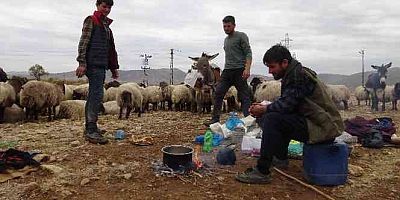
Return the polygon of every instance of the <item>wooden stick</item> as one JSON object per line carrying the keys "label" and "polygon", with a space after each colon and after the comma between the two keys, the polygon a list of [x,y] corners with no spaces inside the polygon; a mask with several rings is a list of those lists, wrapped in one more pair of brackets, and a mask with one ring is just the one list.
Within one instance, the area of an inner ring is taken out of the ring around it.
{"label": "wooden stick", "polygon": [[335,199],[321,191],[314,187],[306,183],[305,183],[298,179],[280,170],[275,167],[273,167],[273,169],[282,175],[290,179],[295,181],[308,188],[313,190],[319,194],[330,200],[335,200]]}

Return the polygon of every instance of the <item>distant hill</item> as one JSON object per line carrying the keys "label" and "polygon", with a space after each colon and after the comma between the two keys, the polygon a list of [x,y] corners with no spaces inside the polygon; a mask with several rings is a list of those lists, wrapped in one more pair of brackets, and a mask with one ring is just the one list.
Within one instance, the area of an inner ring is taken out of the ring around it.
{"label": "distant hill", "polygon": [[[170,82],[170,69],[164,68],[162,69],[151,69],[147,71],[149,84],[153,85],[157,84],[162,81]],[[142,82],[144,77],[143,70],[119,70],[120,78],[118,79],[122,82],[126,82],[130,81],[135,82]],[[70,72],[56,73],[51,73],[48,75],[43,77],[44,79],[49,78],[54,78],[64,80],[78,80],[75,74],[75,70]],[[183,82],[186,73],[179,69],[174,69],[174,83],[179,83]],[[31,78],[27,72],[7,72],[9,77],[14,76],[12,75],[21,76]],[[109,71],[107,71],[106,80],[110,80],[111,74]]]}
{"label": "distant hill", "polygon": [[[361,73],[356,73],[351,75],[329,74],[318,74],[318,77],[324,82],[328,84],[343,84],[353,89],[361,84]],[[155,85],[162,81],[170,82],[170,70],[166,68],[161,69],[154,69],[148,70],[148,80],[150,85]],[[141,82],[144,76],[142,70],[120,70],[120,76],[119,80],[123,82],[131,81],[136,82]],[[393,68],[389,68],[388,76],[387,80],[389,85],[393,85],[397,82],[400,82],[400,68],[395,67]],[[65,80],[77,80],[74,70],[70,72],[58,73],[53,73],[43,78],[55,78]],[[174,82],[175,84],[183,82],[186,73],[179,69],[174,69]],[[7,72],[10,78],[13,75],[29,77],[31,78],[27,72]],[[268,77],[263,75],[250,75],[249,81],[256,77],[260,77],[266,80],[272,80],[272,77]],[[369,71],[365,73],[365,82],[367,79],[368,75],[374,71]],[[109,71],[105,80],[110,80],[111,75]]]}

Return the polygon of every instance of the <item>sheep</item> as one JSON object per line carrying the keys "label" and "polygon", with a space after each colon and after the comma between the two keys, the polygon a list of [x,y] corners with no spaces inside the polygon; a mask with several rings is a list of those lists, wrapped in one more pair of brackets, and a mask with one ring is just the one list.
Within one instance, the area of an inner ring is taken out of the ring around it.
{"label": "sheep", "polygon": [[169,103],[168,104],[168,110],[172,110],[172,98],[171,100],[173,87],[172,85],[168,85],[168,83],[164,82],[160,82],[160,86],[162,94],[161,109],[165,109],[165,102]]}
{"label": "sheep", "polygon": [[[392,97],[393,91],[394,89],[394,85],[387,85],[385,88],[385,102],[384,100],[385,104],[387,102],[391,102],[393,98]],[[379,90],[377,91],[378,101],[383,102],[383,91],[381,90]]]}
{"label": "sheep", "polygon": [[[66,100],[61,102],[60,101],[60,105],[56,107],[56,111],[57,115],[58,118],[71,119],[81,119],[85,117],[85,111],[86,101],[84,100]],[[105,109],[103,105],[103,103],[100,107],[100,114],[104,114],[105,113]]]}
{"label": "sheep", "polygon": [[210,86],[206,85],[203,86],[203,87],[195,89],[195,99],[197,106],[197,111],[200,113],[204,113],[207,111],[208,113],[211,112],[211,107],[214,103],[213,94],[213,90]]}
{"label": "sheep", "polygon": [[9,83],[0,82],[0,122],[1,124],[4,120],[4,112],[6,107],[11,107],[14,103],[16,100],[16,94],[12,85],[8,84]]}
{"label": "sheep", "polygon": [[[84,84],[76,86],[74,90],[73,91],[73,100],[87,100],[89,92],[89,84]],[[106,96],[104,94],[103,96],[103,102],[107,101],[105,100]],[[105,88],[103,88],[103,94],[107,93],[106,92]]]}
{"label": "sheep", "polygon": [[20,95],[20,105],[26,109],[26,117],[29,121],[29,117],[33,118],[37,121],[39,112],[43,109],[48,109],[48,120],[51,121],[52,119],[52,113],[55,117],[55,107],[59,105],[64,96],[63,91],[63,85],[54,84],[42,81],[30,81],[23,85]]}
{"label": "sheep", "polygon": [[12,78],[7,81],[7,83],[13,86],[16,96],[16,98],[15,103],[20,106],[20,94],[19,94],[22,87],[22,85],[23,85],[28,82],[28,79],[26,77],[12,76]]}
{"label": "sheep", "polygon": [[237,89],[233,86],[229,88],[229,89],[225,95],[224,100],[224,105],[226,100],[226,107],[225,104],[223,110],[229,112],[239,109],[239,104],[238,93]]}
{"label": "sheep", "polygon": [[149,102],[150,103],[153,105],[152,109],[155,110],[157,110],[158,103],[162,101],[163,99],[161,87],[157,86],[149,86],[145,88],[144,87],[144,91],[146,98],[147,96],[146,106]]}
{"label": "sheep", "polygon": [[85,117],[85,107],[86,101],[84,100],[65,100],[60,103],[58,111],[58,118],[71,119],[81,119]]}
{"label": "sheep", "polygon": [[82,84],[77,86],[76,86],[74,90],[73,88],[73,100],[87,100],[88,93],[89,89],[89,84]]}
{"label": "sheep", "polygon": [[131,111],[134,107],[138,113],[138,117],[140,117],[141,116],[143,100],[142,92],[140,91],[139,87],[137,87],[133,84],[121,84],[119,88],[116,99],[117,103],[120,108],[119,119],[122,119],[122,114],[124,109],[126,109],[126,111],[125,118],[128,119]]}
{"label": "sheep", "polygon": [[261,84],[262,83],[264,82],[260,79],[262,78],[256,77],[255,77],[251,80],[250,85],[252,88],[253,95],[255,93],[257,86]]}
{"label": "sheep", "polygon": [[103,103],[104,110],[104,114],[109,115],[115,115],[119,114],[120,108],[118,105],[117,101],[110,101]]}
{"label": "sheep", "polygon": [[342,101],[343,102],[344,108],[344,110],[348,110],[348,100],[349,102],[351,92],[350,91],[348,87],[344,85],[327,85],[327,90],[329,95],[330,94],[333,101],[338,107]]}
{"label": "sheep", "polygon": [[114,101],[116,100],[116,96],[118,92],[118,87],[109,87],[106,91],[105,93],[104,102]]}
{"label": "sheep", "polygon": [[265,100],[270,101],[274,101],[280,97],[281,93],[281,82],[277,81],[265,81],[258,85],[254,93],[254,98],[256,102],[261,102]]}
{"label": "sheep", "polygon": [[64,84],[64,99],[62,100],[73,100],[73,93],[74,89],[78,86],[74,85],[70,85]]}
{"label": "sheep", "polygon": [[193,90],[192,90],[187,86],[183,84],[179,85],[175,85],[173,91],[172,89],[172,94],[171,98],[172,102],[175,106],[175,110],[178,111],[182,111],[185,107],[186,106],[190,108],[192,105],[193,107],[194,97]]}
{"label": "sheep", "polygon": [[358,105],[360,105],[360,101],[366,100],[365,101],[365,105],[368,105],[370,102],[369,94],[368,90],[364,89],[366,88],[362,86],[359,86],[355,88],[355,95],[358,102]]}
{"label": "sheep", "polygon": [[4,122],[7,123],[14,123],[19,122],[24,120],[25,115],[24,110],[17,105],[18,104],[14,104],[10,107],[6,107],[4,111]]}
{"label": "sheep", "polygon": [[104,88],[107,90],[112,87],[118,87],[122,84],[118,82],[119,81],[114,80],[110,82],[109,82],[104,85]]}

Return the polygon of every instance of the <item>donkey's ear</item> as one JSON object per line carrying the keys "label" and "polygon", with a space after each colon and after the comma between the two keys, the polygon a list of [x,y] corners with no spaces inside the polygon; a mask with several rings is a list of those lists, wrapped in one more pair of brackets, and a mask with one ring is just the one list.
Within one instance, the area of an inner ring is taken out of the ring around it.
{"label": "donkey's ear", "polygon": [[390,63],[386,64],[385,67],[386,69],[391,67],[392,63],[391,61]]}
{"label": "donkey's ear", "polygon": [[378,69],[380,67],[378,66],[372,65],[370,66],[374,69]]}
{"label": "donkey's ear", "polygon": [[199,59],[199,57],[191,57],[189,56],[190,59],[197,62]]}
{"label": "donkey's ear", "polygon": [[219,54],[220,53],[217,53],[211,56],[207,56],[208,60],[210,61],[217,57]]}

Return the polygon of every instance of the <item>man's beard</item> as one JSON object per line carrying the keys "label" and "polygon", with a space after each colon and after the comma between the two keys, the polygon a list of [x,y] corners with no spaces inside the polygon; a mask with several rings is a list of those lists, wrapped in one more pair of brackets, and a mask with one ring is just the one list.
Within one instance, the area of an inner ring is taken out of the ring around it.
{"label": "man's beard", "polygon": [[283,76],[283,74],[272,74],[274,79],[277,80],[281,79]]}

